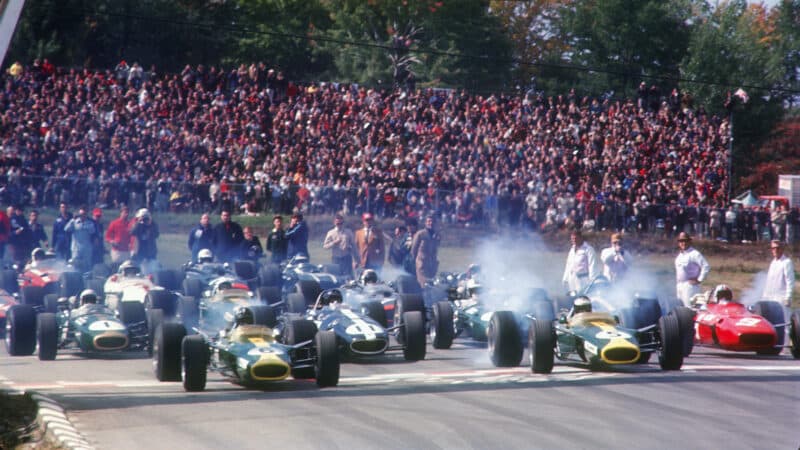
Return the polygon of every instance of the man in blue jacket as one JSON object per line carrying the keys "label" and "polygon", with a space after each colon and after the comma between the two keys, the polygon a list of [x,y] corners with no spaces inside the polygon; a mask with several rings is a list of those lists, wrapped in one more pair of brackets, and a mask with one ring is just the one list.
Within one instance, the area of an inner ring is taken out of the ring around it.
{"label": "man in blue jacket", "polygon": [[215,250],[216,245],[215,245],[213,228],[210,224],[210,218],[208,213],[203,213],[198,224],[189,232],[188,246],[191,252],[192,258],[192,263],[197,263],[197,257],[200,250],[204,249]]}
{"label": "man in blue jacket", "polygon": [[286,231],[285,235],[288,241],[288,252],[287,256],[290,260],[293,256],[302,255],[310,258],[308,249],[309,229],[301,213],[297,212],[292,216],[289,229]]}

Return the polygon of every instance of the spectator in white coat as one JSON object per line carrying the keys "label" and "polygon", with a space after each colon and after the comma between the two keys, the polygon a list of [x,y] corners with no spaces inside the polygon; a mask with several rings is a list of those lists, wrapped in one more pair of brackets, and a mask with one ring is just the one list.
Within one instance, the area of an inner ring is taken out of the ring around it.
{"label": "spectator in white coat", "polygon": [[597,258],[594,248],[585,241],[580,230],[573,230],[571,234],[571,239],[572,245],[569,251],[562,282],[569,291],[575,291],[580,292],[598,275]]}
{"label": "spectator in white coat", "polygon": [[614,233],[611,237],[611,246],[602,250],[601,255],[601,260],[603,264],[603,268],[604,276],[613,282],[621,279],[632,265],[632,255],[623,248],[622,237],[621,233]]}
{"label": "spectator in white coat", "polygon": [[792,260],[784,254],[784,243],[779,240],[772,240],[770,246],[773,256],[768,270],[766,282],[762,296],[762,300],[768,300],[780,302],[784,307],[785,317],[788,321],[791,306],[795,279],[794,269]]}
{"label": "spectator in white coat", "polygon": [[685,306],[690,307],[691,298],[695,295],[701,292],[701,284],[706,278],[710,270],[710,266],[707,261],[700,252],[691,245],[692,239],[687,233],[681,232],[678,237],[678,244],[680,251],[675,259],[676,281],[676,294],[678,299],[682,301]]}

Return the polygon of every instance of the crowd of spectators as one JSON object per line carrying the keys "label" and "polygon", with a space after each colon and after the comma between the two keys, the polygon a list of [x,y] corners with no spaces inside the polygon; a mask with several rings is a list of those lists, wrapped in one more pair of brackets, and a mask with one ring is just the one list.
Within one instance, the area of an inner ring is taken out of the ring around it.
{"label": "crowd of spectators", "polygon": [[640,89],[638,97],[625,100],[579,97],[573,92],[551,97],[533,92],[522,95],[479,95],[457,90],[431,89],[380,91],[353,84],[326,83],[298,84],[262,63],[228,69],[198,65],[170,75],[122,61],[112,71],[55,67],[45,60],[26,68],[16,63],[0,77],[0,159],[3,202],[45,206],[57,204],[146,207],[156,212],[167,210],[199,212],[228,209],[250,214],[291,212],[360,214],[367,211],[382,217],[414,218],[433,213],[445,224],[526,226],[545,231],[575,224],[586,228],[675,232],[686,226],[710,235],[711,210],[727,210],[727,167],[730,129],[727,119],[710,115],[676,90],[663,97],[657,88]]}

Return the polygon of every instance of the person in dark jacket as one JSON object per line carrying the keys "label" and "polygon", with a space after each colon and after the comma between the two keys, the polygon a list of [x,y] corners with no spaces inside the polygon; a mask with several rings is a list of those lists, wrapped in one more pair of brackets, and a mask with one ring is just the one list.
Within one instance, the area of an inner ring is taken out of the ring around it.
{"label": "person in dark jacket", "polygon": [[267,238],[267,249],[271,254],[271,263],[281,264],[287,257],[288,245],[288,241],[285,235],[285,231],[282,224],[282,216],[277,215],[273,217],[273,228]]}
{"label": "person in dark jacket", "polygon": [[71,234],[67,232],[63,229],[72,218],[72,214],[67,210],[67,206],[65,203],[61,203],[59,207],[59,213],[54,222],[52,230],[52,239],[51,246],[56,253],[57,257],[61,259],[68,260],[71,258],[71,251],[70,247],[71,243]]}
{"label": "person in dark jacket", "polygon": [[292,217],[289,228],[286,232],[286,236],[288,241],[288,246],[287,257],[290,258],[297,255],[305,256],[311,258],[308,249],[309,229],[301,213],[295,213]]}
{"label": "person in dark jacket", "polygon": [[252,261],[258,263],[260,258],[264,255],[263,248],[259,238],[254,233],[252,227],[247,226],[242,229],[244,237],[241,246],[241,250],[240,259]]}
{"label": "person in dark jacket", "polygon": [[238,259],[243,238],[243,232],[241,226],[237,223],[231,220],[231,215],[229,210],[223,210],[220,216],[221,222],[214,227],[213,237],[215,244],[214,254],[219,262],[232,262]]}
{"label": "person in dark jacket", "polygon": [[216,248],[216,244],[214,240],[214,231],[210,223],[210,218],[208,213],[202,214],[198,225],[197,225],[190,231],[188,241],[188,246],[191,252],[192,258],[192,263],[195,264],[198,262],[198,254],[200,250],[205,249],[213,250]]}
{"label": "person in dark jacket", "polygon": [[32,210],[29,214],[28,223],[29,229],[27,249],[31,251],[36,248],[47,245],[48,239],[44,227],[38,220],[39,212],[36,210]]}
{"label": "person in dark jacket", "polygon": [[153,221],[149,209],[143,208],[138,210],[133,224],[131,230],[131,234],[136,240],[135,250],[132,256],[132,261],[137,264],[144,266],[148,263],[154,263],[157,259],[157,239],[159,235],[158,225]]}
{"label": "person in dark jacket", "polygon": [[10,223],[10,233],[8,243],[9,258],[13,263],[17,264],[22,268],[30,253],[28,250],[29,229],[27,220],[24,218],[22,208],[18,206],[12,207],[7,208],[7,213]]}

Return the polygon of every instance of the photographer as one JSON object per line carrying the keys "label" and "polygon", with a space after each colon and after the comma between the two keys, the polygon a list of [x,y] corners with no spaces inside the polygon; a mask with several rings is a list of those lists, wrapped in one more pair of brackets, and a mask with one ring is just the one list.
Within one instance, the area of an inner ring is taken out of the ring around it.
{"label": "photographer", "polygon": [[144,268],[147,262],[155,262],[157,258],[157,239],[159,235],[158,225],[153,221],[149,209],[143,208],[138,210],[131,231],[131,235],[137,240],[132,258],[133,262],[140,265]]}
{"label": "photographer", "polygon": [[87,271],[91,268],[94,241],[98,235],[95,223],[87,217],[86,207],[79,207],[78,215],[70,220],[64,227],[64,231],[71,235],[71,249],[72,263],[78,270]]}
{"label": "photographer", "polygon": [[625,274],[631,265],[632,259],[631,255],[623,249],[622,238],[621,233],[614,233],[611,237],[611,246],[602,250],[601,254],[601,258],[604,268],[604,274],[611,282],[620,280]]}

